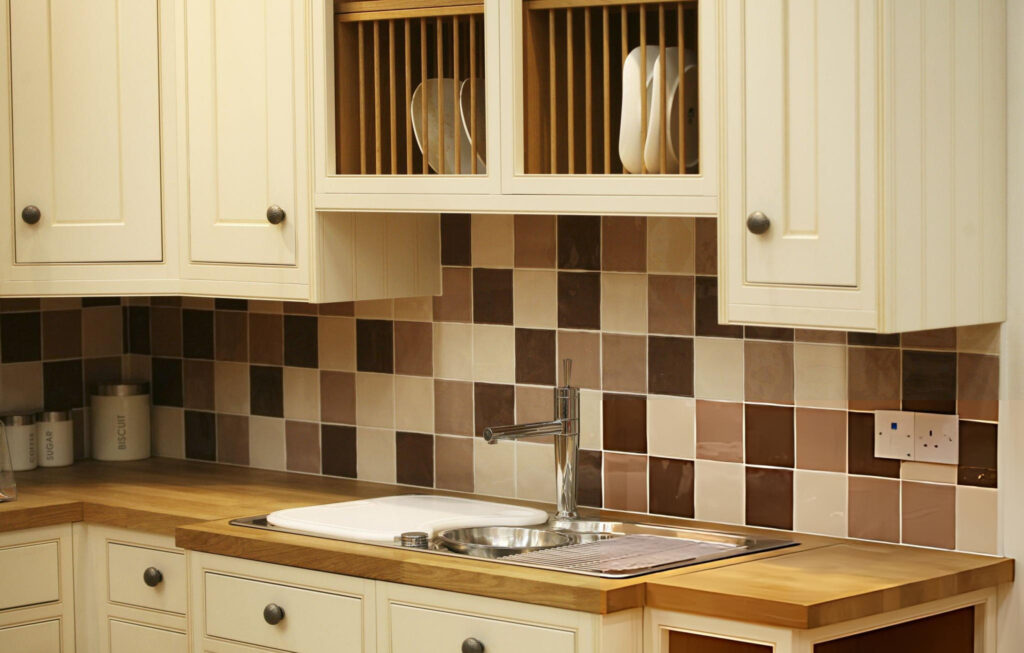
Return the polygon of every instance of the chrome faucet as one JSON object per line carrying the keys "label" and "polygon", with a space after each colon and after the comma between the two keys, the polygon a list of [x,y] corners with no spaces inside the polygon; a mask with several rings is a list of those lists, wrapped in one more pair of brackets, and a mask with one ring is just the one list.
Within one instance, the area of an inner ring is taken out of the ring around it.
{"label": "chrome faucet", "polygon": [[484,429],[483,436],[486,442],[493,444],[500,440],[516,440],[529,437],[554,436],[555,472],[557,503],[555,519],[568,520],[577,518],[577,466],[580,436],[580,389],[570,385],[572,361],[566,358],[563,362],[564,385],[554,388],[554,419],[550,421],[506,426],[488,427]]}

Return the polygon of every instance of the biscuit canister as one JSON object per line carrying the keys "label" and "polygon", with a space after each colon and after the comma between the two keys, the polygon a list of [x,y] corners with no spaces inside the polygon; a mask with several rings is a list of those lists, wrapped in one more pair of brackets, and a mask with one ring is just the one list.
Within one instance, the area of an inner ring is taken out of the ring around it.
{"label": "biscuit canister", "polygon": [[115,384],[103,384],[96,387],[91,395],[90,412],[92,455],[94,459],[108,461],[124,461],[144,459],[150,456],[150,405],[149,383],[127,382]]}

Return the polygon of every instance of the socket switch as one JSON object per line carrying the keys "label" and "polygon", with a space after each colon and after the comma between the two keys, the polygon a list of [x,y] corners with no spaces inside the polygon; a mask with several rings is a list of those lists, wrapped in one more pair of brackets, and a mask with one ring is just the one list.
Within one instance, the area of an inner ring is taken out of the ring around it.
{"label": "socket switch", "polygon": [[914,461],[956,465],[959,461],[959,420],[957,415],[950,415],[926,413],[915,413],[915,434]]}
{"label": "socket switch", "polygon": [[914,460],[915,428],[915,413],[903,411],[875,411],[875,457],[908,460]]}

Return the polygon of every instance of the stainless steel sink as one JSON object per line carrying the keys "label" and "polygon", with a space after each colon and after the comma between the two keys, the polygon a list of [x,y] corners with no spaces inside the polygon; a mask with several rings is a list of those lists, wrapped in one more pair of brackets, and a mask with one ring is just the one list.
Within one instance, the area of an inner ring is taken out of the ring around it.
{"label": "stainless steel sink", "polygon": [[510,527],[474,527],[472,528],[450,529],[438,533],[437,540],[450,551],[476,557],[497,558],[569,545],[578,542],[575,538],[567,534],[544,528]]}

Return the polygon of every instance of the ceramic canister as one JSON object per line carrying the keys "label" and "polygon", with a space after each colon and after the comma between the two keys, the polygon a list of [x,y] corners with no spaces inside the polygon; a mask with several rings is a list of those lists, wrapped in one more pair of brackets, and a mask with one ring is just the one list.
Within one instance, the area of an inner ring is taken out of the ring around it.
{"label": "ceramic canister", "polygon": [[3,417],[11,458],[12,467],[14,471],[25,471],[35,469],[38,463],[37,458],[37,446],[36,431],[33,414],[21,414],[19,415],[8,415]]}
{"label": "ceramic canister", "polygon": [[73,424],[70,413],[66,411],[48,411],[40,413],[36,416],[36,437],[38,453],[38,464],[42,467],[58,467],[71,465],[74,461],[74,447]]}
{"label": "ceramic canister", "polygon": [[98,460],[113,461],[139,460],[150,457],[150,399],[148,383],[127,382],[116,384],[106,384],[97,386],[91,396],[91,423],[92,457]]}

